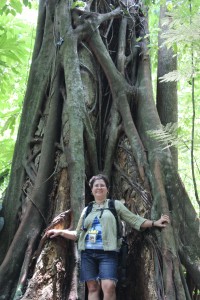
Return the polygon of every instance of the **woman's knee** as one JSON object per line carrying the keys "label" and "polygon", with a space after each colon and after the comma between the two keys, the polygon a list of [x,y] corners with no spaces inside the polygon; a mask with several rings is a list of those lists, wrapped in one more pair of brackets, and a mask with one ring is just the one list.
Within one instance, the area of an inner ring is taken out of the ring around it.
{"label": "woman's knee", "polygon": [[89,281],[87,281],[87,285],[89,293],[94,293],[100,291],[100,286],[98,282],[93,280]]}
{"label": "woman's knee", "polygon": [[116,287],[116,282],[113,280],[102,280],[101,283],[103,292],[109,294],[113,295],[115,293]]}

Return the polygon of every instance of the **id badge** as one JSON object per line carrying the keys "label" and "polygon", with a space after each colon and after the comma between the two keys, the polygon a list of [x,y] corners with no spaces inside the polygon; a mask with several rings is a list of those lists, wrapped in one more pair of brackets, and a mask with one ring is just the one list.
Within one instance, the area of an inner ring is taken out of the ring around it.
{"label": "id badge", "polygon": [[96,239],[97,235],[96,233],[89,233],[89,242],[92,243],[96,243]]}

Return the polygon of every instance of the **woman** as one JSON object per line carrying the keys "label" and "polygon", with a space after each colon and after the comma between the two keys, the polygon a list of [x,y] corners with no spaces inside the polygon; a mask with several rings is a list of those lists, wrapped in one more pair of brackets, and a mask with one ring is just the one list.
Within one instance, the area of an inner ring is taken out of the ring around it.
{"label": "woman", "polygon": [[[117,229],[115,217],[109,209],[108,204],[109,200],[107,198],[109,183],[107,177],[104,175],[100,174],[92,177],[89,183],[95,200],[93,204],[91,212],[85,217],[86,207],[83,211],[79,220],[76,231],[53,229],[48,231],[46,234],[51,238],[58,236],[73,240],[78,240],[78,248],[81,252],[81,281],[85,281],[87,283],[88,291],[88,300],[98,300],[100,296],[100,289],[102,288],[104,300],[116,300],[116,293],[115,291],[117,280],[118,252],[120,247],[121,240],[117,236]],[[156,221],[152,221],[131,213],[120,201],[115,200],[115,208],[120,219],[128,223],[137,230],[141,230],[152,227],[164,228],[169,222],[169,217],[166,215],[162,215],[160,219]]]}

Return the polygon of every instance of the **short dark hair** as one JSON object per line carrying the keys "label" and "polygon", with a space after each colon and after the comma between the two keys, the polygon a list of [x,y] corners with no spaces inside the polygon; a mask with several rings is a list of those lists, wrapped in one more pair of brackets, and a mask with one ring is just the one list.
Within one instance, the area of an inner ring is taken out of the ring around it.
{"label": "short dark hair", "polygon": [[98,180],[102,179],[105,183],[107,188],[109,188],[109,181],[107,176],[103,174],[99,174],[94,176],[89,180],[89,185],[92,190],[95,181]]}

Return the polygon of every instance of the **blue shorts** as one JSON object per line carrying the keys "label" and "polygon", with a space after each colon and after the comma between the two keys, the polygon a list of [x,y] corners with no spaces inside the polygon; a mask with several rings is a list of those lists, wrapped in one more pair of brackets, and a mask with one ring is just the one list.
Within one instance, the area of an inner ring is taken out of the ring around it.
{"label": "blue shorts", "polygon": [[85,249],[87,250],[81,251],[81,269],[80,280],[82,281],[99,280],[108,279],[113,280],[117,283],[118,277],[117,279],[118,265],[118,252],[114,251],[95,250],[89,249]]}

